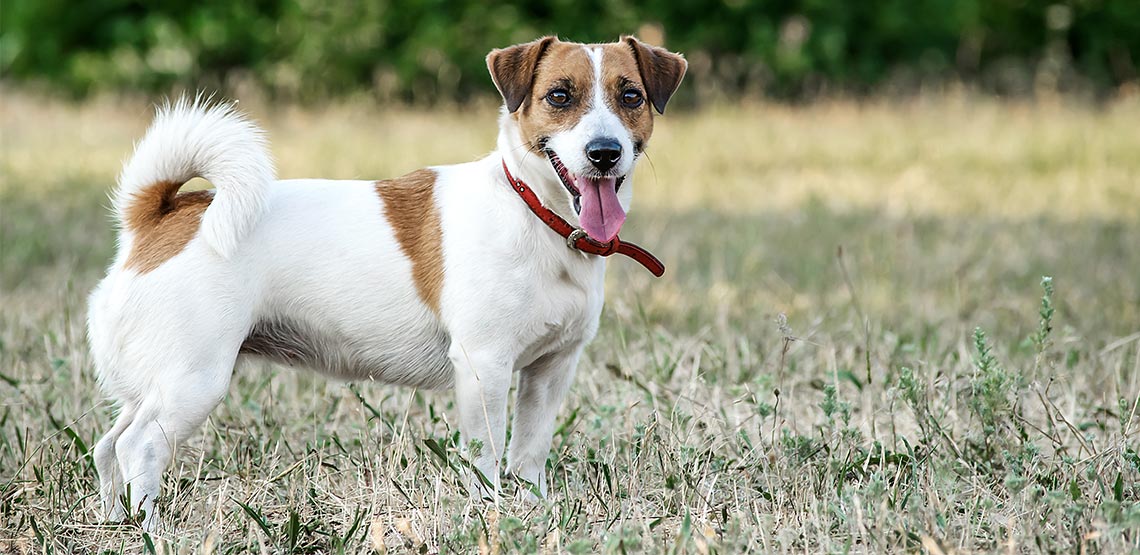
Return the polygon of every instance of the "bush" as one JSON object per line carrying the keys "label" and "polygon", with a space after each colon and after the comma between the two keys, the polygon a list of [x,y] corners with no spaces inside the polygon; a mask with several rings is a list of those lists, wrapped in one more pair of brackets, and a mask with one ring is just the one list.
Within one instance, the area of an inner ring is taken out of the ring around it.
{"label": "bush", "polygon": [[858,93],[897,88],[912,90],[929,83],[963,80],[996,92],[1029,93],[1042,87],[1107,92],[1136,78],[1136,61],[1140,59],[1140,3],[1133,0],[1097,0],[1056,3],[1040,0],[871,0],[864,2],[730,0],[713,2],[651,0],[640,5],[624,0],[535,3],[513,0],[495,4],[397,0],[327,2],[316,0],[222,0],[168,0],[153,6],[127,0],[17,0],[0,3],[0,70],[8,80],[46,82],[50,87],[80,96],[99,90],[165,91],[173,87],[230,88],[249,81],[277,97],[310,100],[369,90],[381,98],[417,102],[460,101],[492,91],[482,60],[489,49],[550,34],[581,41],[605,41],[633,31],[688,55],[695,84],[682,93],[691,101],[754,94],[791,98],[840,91]]}

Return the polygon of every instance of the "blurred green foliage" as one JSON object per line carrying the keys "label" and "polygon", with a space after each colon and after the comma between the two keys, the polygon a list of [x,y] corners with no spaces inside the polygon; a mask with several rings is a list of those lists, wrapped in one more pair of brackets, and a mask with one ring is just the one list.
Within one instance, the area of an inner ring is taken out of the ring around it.
{"label": "blurred green foliage", "polygon": [[555,0],[543,3],[512,1],[495,3],[398,0],[192,0],[6,0],[0,3],[0,69],[7,80],[39,82],[79,96],[100,90],[166,91],[173,87],[230,89],[251,83],[276,98],[312,100],[367,90],[382,99],[426,102],[462,100],[492,90],[482,59],[493,48],[552,34],[576,41],[608,41],[630,32],[688,54],[694,83],[685,93],[687,100],[762,94],[791,99],[831,92],[856,93],[900,89],[961,80],[998,93],[1028,93],[1041,88],[1105,92],[1135,80],[1140,59],[1140,0],[865,0],[853,3],[829,0],[668,0]]}

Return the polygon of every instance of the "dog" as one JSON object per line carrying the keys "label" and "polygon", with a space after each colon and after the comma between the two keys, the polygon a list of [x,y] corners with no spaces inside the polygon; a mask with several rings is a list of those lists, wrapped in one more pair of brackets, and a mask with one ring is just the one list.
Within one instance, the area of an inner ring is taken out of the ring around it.
{"label": "dog", "polygon": [[[263,132],[230,105],[185,99],[163,106],[121,173],[112,206],[119,225],[117,253],[110,268],[89,298],[88,335],[100,387],[118,408],[116,421],[93,449],[102,505],[110,521],[135,515],[147,531],[156,529],[161,477],[179,445],[197,431],[226,393],[236,363],[251,356],[347,379],[366,379],[421,388],[454,388],[463,453],[482,476],[467,477],[472,495],[496,495],[503,472],[533,486],[526,490],[547,496],[545,469],[556,418],[585,346],[596,334],[603,303],[606,256],[626,254],[659,276],[665,268],[645,250],[617,239],[633,196],[631,175],[652,134],[655,110],[662,114],[688,68],[683,56],[626,36],[611,44],[578,44],[550,37],[489,52],[486,65],[503,100],[496,151],[476,162],[427,168],[384,181],[277,180]],[[515,371],[519,373],[510,446],[505,446],[509,393]],[[179,187],[196,176],[211,182],[214,190],[179,193]]]}

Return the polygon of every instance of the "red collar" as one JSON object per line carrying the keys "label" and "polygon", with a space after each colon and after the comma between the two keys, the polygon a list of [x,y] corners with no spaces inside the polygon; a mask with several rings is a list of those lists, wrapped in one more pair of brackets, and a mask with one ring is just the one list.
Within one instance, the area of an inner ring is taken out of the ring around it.
{"label": "red collar", "polygon": [[503,170],[514,191],[521,197],[533,213],[551,229],[566,239],[567,246],[585,253],[607,257],[616,253],[632,258],[643,266],[655,276],[661,277],[665,270],[664,264],[648,251],[634,244],[620,241],[617,236],[607,243],[601,243],[589,237],[584,230],[574,227],[561,217],[543,205],[537,196],[528,185],[512,176],[503,159]]}

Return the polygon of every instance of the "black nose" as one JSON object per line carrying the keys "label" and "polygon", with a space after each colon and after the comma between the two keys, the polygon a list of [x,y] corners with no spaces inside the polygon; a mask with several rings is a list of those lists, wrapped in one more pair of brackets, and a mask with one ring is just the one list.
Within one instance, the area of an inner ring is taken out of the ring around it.
{"label": "black nose", "polygon": [[590,141],[586,146],[586,154],[588,159],[597,170],[604,173],[613,168],[621,156],[622,148],[620,144],[617,140],[610,138],[603,138]]}

